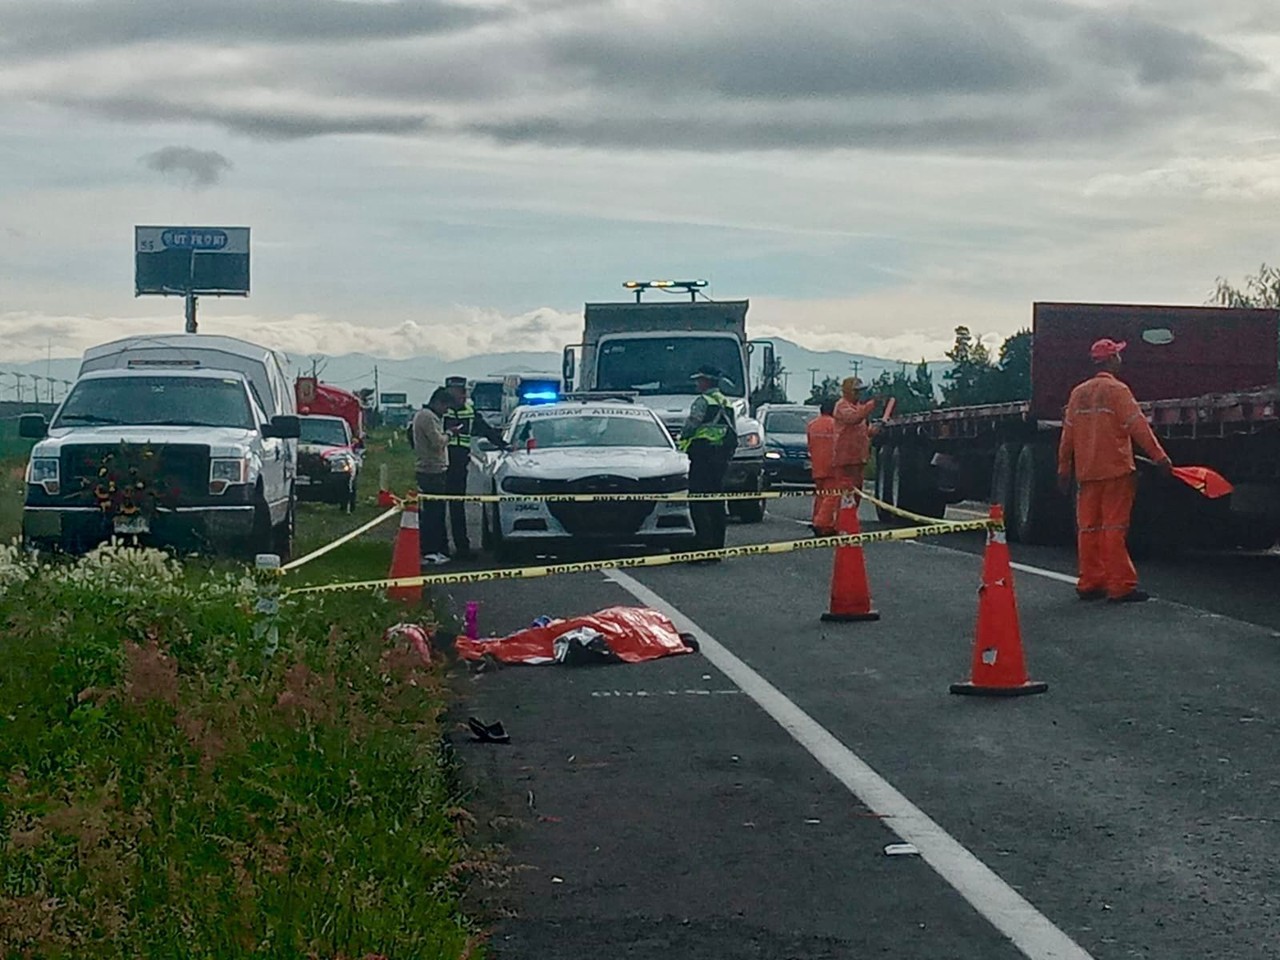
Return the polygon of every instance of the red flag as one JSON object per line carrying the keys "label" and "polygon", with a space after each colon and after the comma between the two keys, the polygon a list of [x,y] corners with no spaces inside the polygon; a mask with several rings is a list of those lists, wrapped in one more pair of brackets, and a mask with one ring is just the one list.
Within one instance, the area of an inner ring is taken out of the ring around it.
{"label": "red flag", "polygon": [[1210,468],[1201,466],[1180,466],[1172,468],[1172,475],[1207,498],[1216,499],[1231,494],[1234,486],[1220,474]]}

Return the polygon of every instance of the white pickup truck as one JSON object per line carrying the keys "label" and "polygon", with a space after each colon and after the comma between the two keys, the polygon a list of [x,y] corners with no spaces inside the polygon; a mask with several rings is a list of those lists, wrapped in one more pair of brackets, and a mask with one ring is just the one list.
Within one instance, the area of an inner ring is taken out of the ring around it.
{"label": "white pickup truck", "polygon": [[[181,350],[167,359],[150,349],[128,361],[128,341],[106,358],[99,351],[94,370],[84,371],[49,423],[38,413],[21,419],[21,435],[38,440],[28,463],[22,538],[33,547],[80,553],[115,536],[133,536],[155,545],[225,550],[247,557],[264,552],[290,555],[295,524],[298,421],[289,384],[273,355],[252,344],[186,334]],[[240,361],[228,360],[227,348],[239,350]],[[204,351],[204,340],[218,341],[216,350]]]}

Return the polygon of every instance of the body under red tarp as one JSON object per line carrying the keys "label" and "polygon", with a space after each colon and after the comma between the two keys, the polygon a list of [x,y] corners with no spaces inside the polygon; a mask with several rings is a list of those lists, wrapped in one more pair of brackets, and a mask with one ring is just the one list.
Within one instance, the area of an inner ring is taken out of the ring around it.
{"label": "body under red tarp", "polygon": [[669,618],[653,609],[635,607],[611,607],[592,615],[563,620],[555,620],[545,626],[535,626],[502,638],[473,640],[463,636],[458,637],[455,644],[459,656],[467,660],[483,660],[487,655],[503,663],[534,665],[558,662],[556,640],[581,629],[599,634],[612,657],[624,662],[633,663],[695,652],[693,647],[687,644]]}

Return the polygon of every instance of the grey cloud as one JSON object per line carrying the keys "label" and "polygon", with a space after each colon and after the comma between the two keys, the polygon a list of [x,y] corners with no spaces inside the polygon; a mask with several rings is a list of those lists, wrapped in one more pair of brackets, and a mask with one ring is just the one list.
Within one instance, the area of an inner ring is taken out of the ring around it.
{"label": "grey cloud", "polygon": [[436,0],[396,0],[392,2],[358,2],[354,0],[221,0],[215,3],[189,2],[176,4],[168,0],[7,0],[4,6],[4,25],[0,30],[0,44],[18,55],[54,50],[64,54],[78,49],[111,47],[153,42],[189,41],[210,47],[228,43],[334,42],[432,35],[465,28],[494,18],[495,12]]}
{"label": "grey cloud", "polygon": [[218,183],[224,173],[232,169],[233,165],[229,159],[217,151],[205,151],[183,146],[168,146],[141,157],[140,161],[149,169],[164,175],[174,175],[194,188],[205,188]]}
{"label": "grey cloud", "polygon": [[664,23],[622,31],[602,27],[555,38],[549,46],[561,64],[589,70],[593,81],[614,86],[672,92],[681,88],[711,90],[735,99],[825,98],[834,96],[984,93],[1041,87],[1057,72],[1018,26],[983,14],[981,7],[962,13],[963,7],[933,11],[931,16],[886,4],[761,4],[738,0],[732,22],[709,29],[673,32]]}
{"label": "grey cloud", "polygon": [[1155,86],[1200,81],[1214,83],[1256,72],[1260,67],[1243,57],[1199,35],[1126,15],[1097,20],[1087,25],[1083,31],[1093,55],[1100,62],[1110,67],[1131,71],[1142,84]]}
{"label": "grey cloud", "polygon": [[105,98],[61,97],[56,102],[61,106],[87,110],[108,118],[129,122],[199,122],[215,124],[235,133],[256,139],[272,141],[298,140],[330,135],[355,134],[405,135],[424,132],[430,122],[425,117],[408,114],[381,115],[371,114],[325,114],[302,110],[265,111],[228,106],[172,102],[129,97]]}
{"label": "grey cloud", "polygon": [[[990,152],[1138,140],[1157,123],[1202,115],[1224,120],[1260,106],[1254,78],[1259,66],[1201,34],[1169,27],[1136,8],[1116,17],[1060,0],[953,0],[906,9],[877,0],[810,0],[800,5],[771,0],[697,0],[644,10],[619,2],[563,0],[487,9],[494,22],[483,29],[431,32],[482,14],[436,3],[346,3],[285,0],[284,6],[231,0],[236,10],[251,8],[279,49],[248,52],[213,86],[205,75],[178,73],[162,84],[113,78],[110,90],[97,90],[79,73],[60,88],[54,72],[45,73],[33,97],[133,122],[190,121],[210,123],[255,139],[280,140],[359,133],[399,136],[462,134],[512,144],[696,151],[850,148]],[[264,89],[279,107],[256,106]],[[133,8],[123,0],[107,0],[109,8]],[[370,19],[353,26],[354,10]]]}

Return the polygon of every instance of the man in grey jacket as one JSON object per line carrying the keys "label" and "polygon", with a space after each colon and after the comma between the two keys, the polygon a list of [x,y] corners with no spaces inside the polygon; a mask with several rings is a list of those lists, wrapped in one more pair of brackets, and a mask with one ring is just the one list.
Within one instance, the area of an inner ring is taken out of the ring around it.
{"label": "man in grey jacket", "polygon": [[[442,387],[433,392],[427,406],[416,413],[412,426],[413,445],[417,460],[416,475],[419,492],[442,494],[446,492],[448,461],[448,435],[443,424],[443,418],[450,405],[450,393]],[[438,565],[450,562],[446,550],[445,500],[423,500],[420,505],[422,560],[424,564]]]}

